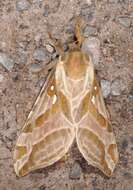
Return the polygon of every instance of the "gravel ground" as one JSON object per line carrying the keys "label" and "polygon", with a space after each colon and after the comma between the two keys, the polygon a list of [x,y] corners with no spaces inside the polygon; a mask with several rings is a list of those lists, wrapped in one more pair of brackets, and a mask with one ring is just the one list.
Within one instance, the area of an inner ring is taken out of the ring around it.
{"label": "gravel ground", "polygon": [[[82,190],[133,190],[133,95],[133,0],[51,0],[4,0],[0,2],[0,104],[0,190]],[[100,171],[88,165],[78,151],[76,145],[73,145],[68,157],[64,162],[59,162],[45,169],[35,171],[24,177],[20,178],[16,177],[13,169],[12,156],[16,139],[25,120],[42,86],[46,79],[47,69],[51,67],[55,61],[49,63],[56,58],[58,54],[55,50],[51,41],[48,36],[48,31],[50,31],[54,37],[61,40],[65,50],[67,50],[67,43],[73,39],[73,34],[76,15],[80,15],[82,21],[82,33],[87,38],[94,37],[100,39],[100,59],[97,51],[95,55],[95,66],[102,89],[106,103],[108,109],[111,117],[112,126],[116,136],[120,156],[120,160],[111,178],[105,177]]]}

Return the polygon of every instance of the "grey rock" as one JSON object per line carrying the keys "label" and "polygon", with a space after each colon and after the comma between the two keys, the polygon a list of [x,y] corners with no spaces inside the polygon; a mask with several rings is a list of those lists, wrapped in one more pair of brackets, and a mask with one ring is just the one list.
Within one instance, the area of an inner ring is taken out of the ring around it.
{"label": "grey rock", "polygon": [[33,54],[34,59],[40,61],[44,61],[42,62],[48,63],[50,61],[50,57],[48,56],[48,52],[43,48],[39,48],[35,49],[35,50]]}
{"label": "grey rock", "polygon": [[98,38],[92,37],[88,37],[90,38],[86,38],[83,43],[82,46],[82,50],[88,54],[89,55],[91,55],[93,63],[96,65],[98,64],[100,56],[100,42]]}
{"label": "grey rock", "polygon": [[16,9],[19,11],[24,11],[29,9],[30,7],[30,3],[26,0],[18,0],[16,3]]}
{"label": "grey rock", "polygon": [[133,95],[131,94],[130,93],[128,97],[130,103],[131,101],[133,104]]}
{"label": "grey rock", "polygon": [[29,67],[29,71],[33,73],[37,73],[41,71],[42,70],[42,66],[38,64],[31,64]]}
{"label": "grey rock", "polygon": [[53,46],[49,44],[46,44],[46,48],[48,52],[52,54],[52,52],[53,54],[55,50]]}
{"label": "grey rock", "polygon": [[110,4],[111,3],[118,3],[118,0],[108,0]]}
{"label": "grey rock", "polygon": [[69,178],[72,179],[80,179],[81,173],[81,168],[78,163],[74,163],[74,165],[72,167],[70,171]]}
{"label": "grey rock", "polygon": [[126,17],[119,17],[118,20],[119,23],[123,26],[127,28],[129,28],[131,24],[131,22],[130,18]]}
{"label": "grey rock", "polygon": [[87,25],[84,29],[83,33],[85,37],[90,37],[88,36],[92,35],[96,34],[97,30],[95,27]]}
{"label": "grey rock", "polygon": [[133,143],[131,139],[131,136],[126,136],[128,137],[123,137],[121,144],[121,149],[124,153],[125,151],[130,152],[131,151],[133,147]]}
{"label": "grey rock", "polygon": [[102,93],[104,98],[107,98],[110,93],[111,89],[111,83],[109,81],[105,80],[101,80],[101,87]]}
{"label": "grey rock", "polygon": [[6,54],[1,52],[0,55],[0,64],[1,64],[9,71],[11,71],[12,70],[14,65],[14,61]]}
{"label": "grey rock", "polygon": [[117,96],[121,94],[123,90],[124,91],[125,90],[125,86],[124,82],[120,79],[116,79],[116,81],[115,79],[111,86],[111,94],[115,96]]}

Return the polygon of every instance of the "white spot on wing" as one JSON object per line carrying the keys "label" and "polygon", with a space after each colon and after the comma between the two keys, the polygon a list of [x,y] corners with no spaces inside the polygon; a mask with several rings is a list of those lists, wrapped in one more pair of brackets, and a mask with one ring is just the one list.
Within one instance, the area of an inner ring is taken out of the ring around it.
{"label": "white spot on wing", "polygon": [[53,96],[53,100],[52,104],[56,104],[55,103],[57,99],[57,96],[55,95]]}
{"label": "white spot on wing", "polygon": [[52,85],[50,89],[53,90],[54,90],[54,86]]}
{"label": "white spot on wing", "polygon": [[97,87],[95,85],[94,89],[97,90]]}
{"label": "white spot on wing", "polygon": [[95,97],[93,95],[91,100],[94,105],[95,103]]}

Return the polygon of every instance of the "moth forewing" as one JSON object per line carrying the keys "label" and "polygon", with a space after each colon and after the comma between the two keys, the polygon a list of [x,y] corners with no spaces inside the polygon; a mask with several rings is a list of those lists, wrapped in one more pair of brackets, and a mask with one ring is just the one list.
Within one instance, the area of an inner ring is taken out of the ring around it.
{"label": "moth forewing", "polygon": [[49,78],[45,85],[42,89],[40,94],[32,110],[29,115],[28,120],[27,120],[17,141],[14,153],[14,165],[15,171],[18,176],[22,176],[25,175],[31,171],[36,169],[45,167],[50,165],[54,163],[64,156],[68,150],[72,143],[74,138],[74,129],[70,125],[68,121],[64,119],[62,112],[63,112],[63,103],[64,99],[58,96],[59,92],[56,86],[55,77],[55,72]]}
{"label": "moth forewing", "polygon": [[[112,131],[112,127],[110,126],[110,122],[108,119],[108,114],[106,110],[101,91],[99,86],[94,76],[94,82],[93,80],[91,91],[89,91],[87,95],[83,98],[81,103],[79,107],[81,113],[85,113],[85,115],[81,118],[83,118],[79,123],[78,125],[78,129],[76,135],[77,143],[80,151],[85,159],[87,160],[88,164],[92,165],[98,168],[104,172],[109,177],[112,173],[118,160],[118,156],[117,147],[114,135]],[[89,106],[84,106],[83,107],[84,104]]]}

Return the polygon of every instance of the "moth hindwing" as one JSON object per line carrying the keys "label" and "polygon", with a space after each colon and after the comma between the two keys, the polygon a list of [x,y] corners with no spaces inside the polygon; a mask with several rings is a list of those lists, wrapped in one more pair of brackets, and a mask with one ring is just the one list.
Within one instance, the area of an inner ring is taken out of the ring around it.
{"label": "moth hindwing", "polygon": [[94,69],[91,57],[82,51],[79,46],[60,56],[58,63],[57,63],[55,71],[50,73],[48,78],[27,120],[17,141],[14,153],[14,165],[15,171],[18,176],[23,176],[36,169],[48,166],[54,163],[63,157],[67,153],[75,138],[76,139],[79,150],[88,163],[100,169],[105,175],[110,176],[112,173],[118,160],[118,155],[116,142],[108,117],[101,91],[95,77]]}

